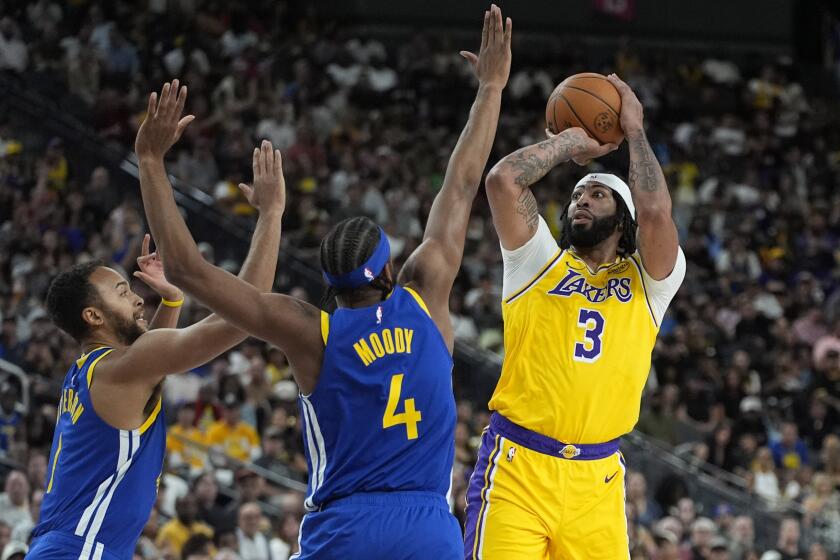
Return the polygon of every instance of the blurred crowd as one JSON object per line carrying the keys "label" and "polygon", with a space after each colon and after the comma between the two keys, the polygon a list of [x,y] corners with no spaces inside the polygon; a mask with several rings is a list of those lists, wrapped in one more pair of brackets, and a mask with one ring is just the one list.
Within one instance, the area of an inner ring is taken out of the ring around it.
{"label": "blurred crowd", "polygon": [[[753,520],[723,503],[713,511],[700,511],[691,496],[662,497],[641,472],[627,473],[628,513],[634,558],[741,560],[840,557],[840,112],[835,99],[808,95],[791,60],[741,57],[737,61],[622,47],[597,50],[569,43],[550,61],[516,50],[491,164],[509,152],[544,138],[544,103],[557,81],[578,71],[615,71],[632,85],[645,106],[648,135],[667,175],[689,273],[662,326],[638,427],[691,461],[734,473],[773,510],[796,512],[782,521],[774,551],[757,547]],[[180,77],[191,88],[187,110],[198,117],[172,152],[168,168],[182,181],[204,191],[217,207],[248,226],[255,216],[235,185],[249,179],[251,149],[263,137],[282,150],[289,193],[283,240],[316,267],[319,239],[341,218],[365,213],[385,227],[398,266],[420,241],[424,221],[473,97],[474,82],[459,49],[478,47],[429,33],[411,32],[400,43],[322,21],[295,2],[251,2],[246,9],[220,2],[150,0],[142,11],[126,0],[105,3],[36,1],[10,4],[0,21],[0,72],[23,78],[42,93],[57,96],[110,146],[129,151],[149,93],[170,77]],[[145,228],[137,194],[112,169],[77,165],[62,138],[37,140],[10,115],[0,115],[0,358],[27,373],[0,375],[0,456],[22,469],[7,475],[0,499],[0,551],[25,543],[40,503],[60,381],[79,349],[50,325],[41,303],[52,275],[76,262],[99,257],[130,276]],[[171,426],[167,467],[157,505],[138,549],[139,558],[285,558],[295,550],[306,475],[294,385],[283,353],[251,339],[203,368],[168,380],[165,394]],[[480,194],[469,230],[464,264],[450,300],[457,338],[491,352],[503,353],[500,308],[501,258],[487,205]],[[542,212],[557,235],[571,188],[584,172],[606,169],[627,176],[627,149],[587,166],[562,165],[534,187]],[[478,437],[488,420],[485,403],[461,400],[458,407],[453,510],[460,516]],[[280,282],[279,288],[316,303],[319,296],[296,284]],[[181,314],[184,326],[205,316],[206,310],[189,302]],[[201,246],[210,261],[220,247]]]}

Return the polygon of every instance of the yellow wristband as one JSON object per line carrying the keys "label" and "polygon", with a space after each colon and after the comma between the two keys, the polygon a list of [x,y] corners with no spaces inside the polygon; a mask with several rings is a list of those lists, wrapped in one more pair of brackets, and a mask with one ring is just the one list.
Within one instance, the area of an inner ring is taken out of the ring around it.
{"label": "yellow wristband", "polygon": [[184,304],[184,300],[182,297],[180,300],[174,301],[170,301],[164,298],[161,298],[161,303],[165,306],[175,308],[180,307]]}

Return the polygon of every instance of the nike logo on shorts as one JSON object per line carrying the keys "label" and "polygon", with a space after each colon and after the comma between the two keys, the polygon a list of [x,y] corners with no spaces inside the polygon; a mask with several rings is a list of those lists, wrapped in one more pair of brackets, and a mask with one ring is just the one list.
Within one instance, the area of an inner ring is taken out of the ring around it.
{"label": "nike logo on shorts", "polygon": [[617,475],[618,471],[617,471],[612,475],[607,477],[606,475],[604,481],[606,485],[607,484]]}

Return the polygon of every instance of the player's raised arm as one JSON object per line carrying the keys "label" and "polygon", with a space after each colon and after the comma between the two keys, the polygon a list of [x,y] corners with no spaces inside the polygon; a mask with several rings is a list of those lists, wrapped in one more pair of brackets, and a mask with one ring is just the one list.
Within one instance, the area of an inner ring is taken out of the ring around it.
{"label": "player's raised arm", "polygon": [[467,122],[449,160],[442,188],[434,200],[425,230],[423,242],[407,261],[400,275],[400,282],[409,284],[418,289],[428,304],[435,320],[452,346],[452,337],[448,311],[449,293],[461,263],[471,207],[479,186],[495,136],[500,109],[502,91],[508,80],[511,58],[510,48],[512,27],[510,17],[504,24],[500,9],[494,5],[485,13],[481,45],[478,55],[464,51],[460,52],[472,65],[479,82],[478,91]]}
{"label": "player's raised arm", "polygon": [[549,138],[536,144],[519,149],[500,160],[489,173],[486,180],[486,189],[496,231],[505,250],[515,250],[531,239],[537,231],[539,212],[537,201],[530,187],[542,178],[558,164],[573,160],[579,164],[606,154],[618,148],[613,144],[601,145],[580,128],[572,127],[554,135],[549,134]]}
{"label": "player's raised arm", "polygon": [[638,233],[637,238],[639,250],[644,267],[650,276],[656,280],[667,278],[673,269],[677,260],[679,246],[677,229],[671,214],[672,204],[665,177],[645,134],[643,123],[643,107],[630,87],[613,73],[607,78],[619,91],[622,101],[620,120],[630,150],[629,185],[637,212]]}
{"label": "player's raised arm", "polygon": [[[167,263],[167,274],[175,284],[194,296],[227,321],[246,332],[276,345],[287,354],[297,373],[312,371],[311,363],[321,357],[297,351],[314,340],[321,345],[319,311],[312,306],[284,295],[264,293],[270,290],[270,283],[259,289],[221,269],[211,265],[202,258],[175,202],[164,164],[164,155],[192,120],[191,116],[181,117],[186,98],[186,87],[179,89],[176,81],[165,85],[158,100],[157,94],[151,94],[147,117],[139,131],[135,147],[140,164],[140,180],[143,202],[152,233]],[[260,193],[261,219],[268,219],[278,235],[285,206],[285,190],[280,153],[265,142],[260,150],[255,150],[254,165],[255,185],[262,180],[275,187],[266,191],[275,201],[263,208],[264,202]],[[182,331],[183,335],[197,338],[196,345],[202,345],[201,333],[195,334],[191,327]],[[306,390],[306,380],[298,378],[301,388]],[[275,246],[274,257],[276,264],[277,250]]]}

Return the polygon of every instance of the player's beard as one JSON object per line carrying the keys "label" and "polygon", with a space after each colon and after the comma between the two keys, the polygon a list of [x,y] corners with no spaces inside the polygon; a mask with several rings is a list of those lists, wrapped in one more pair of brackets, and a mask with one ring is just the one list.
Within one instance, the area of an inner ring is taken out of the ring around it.
{"label": "player's beard", "polygon": [[104,311],[109,322],[112,326],[114,333],[118,338],[122,342],[126,345],[130,345],[138,338],[148,330],[140,325],[134,317],[128,319],[109,309],[105,309]]}
{"label": "player's beard", "polygon": [[619,213],[617,210],[613,215],[599,218],[593,218],[590,223],[574,224],[567,214],[565,218],[567,231],[569,232],[569,240],[572,246],[578,248],[590,248],[596,246],[602,242],[615,232],[620,220]]}

